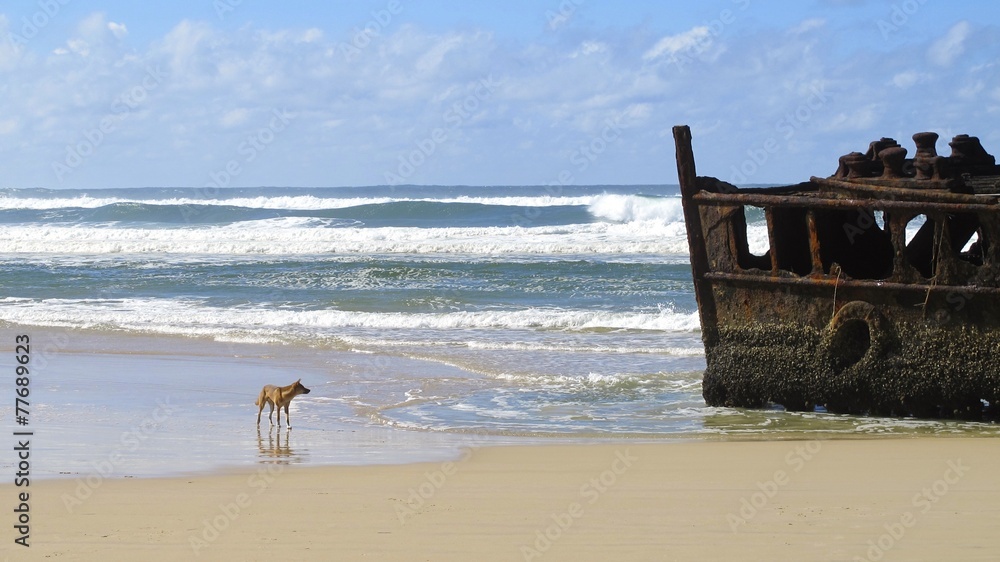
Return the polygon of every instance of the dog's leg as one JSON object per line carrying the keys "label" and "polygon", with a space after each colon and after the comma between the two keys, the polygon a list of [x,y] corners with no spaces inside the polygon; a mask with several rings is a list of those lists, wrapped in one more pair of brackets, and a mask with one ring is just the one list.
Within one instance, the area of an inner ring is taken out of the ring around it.
{"label": "dog's leg", "polygon": [[[272,400],[271,402],[269,399],[268,404],[270,405],[269,416],[269,421],[270,425],[274,426],[274,422],[272,418],[275,409],[275,405]],[[279,411],[279,424],[280,422],[280,409]]]}
{"label": "dog's leg", "polygon": [[289,416],[289,410],[290,400],[288,404],[287,402],[284,407],[285,411],[286,419],[286,429],[291,429],[290,421]]}
{"label": "dog's leg", "polygon": [[262,391],[259,396],[257,401],[255,404],[259,405],[257,420],[257,425],[259,429],[261,414],[265,403],[264,396],[264,392]]}

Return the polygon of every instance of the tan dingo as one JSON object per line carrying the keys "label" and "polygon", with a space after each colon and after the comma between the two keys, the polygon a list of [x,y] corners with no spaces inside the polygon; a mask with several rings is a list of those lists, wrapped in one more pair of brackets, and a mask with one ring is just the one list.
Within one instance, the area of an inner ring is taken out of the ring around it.
{"label": "tan dingo", "polygon": [[287,429],[291,429],[288,411],[289,405],[293,398],[300,394],[307,394],[312,391],[302,385],[300,379],[295,382],[287,386],[279,387],[272,385],[265,385],[260,392],[259,396],[255,404],[259,406],[257,422],[259,428],[261,413],[265,405],[270,403],[269,420],[273,426],[274,422],[270,419],[276,407],[278,410],[278,425],[280,428],[280,422],[281,408],[284,407]]}

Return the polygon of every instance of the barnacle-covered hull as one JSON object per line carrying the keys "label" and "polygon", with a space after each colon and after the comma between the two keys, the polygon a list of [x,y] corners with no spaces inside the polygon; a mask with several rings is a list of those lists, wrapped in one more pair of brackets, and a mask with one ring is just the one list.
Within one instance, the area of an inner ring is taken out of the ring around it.
{"label": "barnacle-covered hull", "polygon": [[[872,143],[868,153],[845,155],[835,175],[785,187],[740,189],[714,178],[696,176],[689,128],[674,127],[678,167],[707,363],[702,392],[709,405],[751,407],[779,404],[790,410],[810,410],[820,405],[833,412],[976,419],[998,417],[1000,408],[1000,170],[974,137],[955,137],[951,157],[938,157],[933,145],[937,135],[925,133],[914,136],[918,149],[914,159],[906,159],[905,150],[889,138]],[[749,213],[763,214],[767,227],[767,250],[755,256],[746,238]]]}

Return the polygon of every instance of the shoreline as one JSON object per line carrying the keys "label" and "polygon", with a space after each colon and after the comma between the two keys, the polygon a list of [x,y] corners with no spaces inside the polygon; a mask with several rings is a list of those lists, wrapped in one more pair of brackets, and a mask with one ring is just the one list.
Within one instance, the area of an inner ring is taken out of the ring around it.
{"label": "shoreline", "polygon": [[[397,465],[300,467],[272,463],[245,470],[167,478],[109,479],[83,492],[75,479],[43,480],[30,487],[31,559],[60,555],[95,561],[111,553],[155,561],[197,557],[216,560],[285,559],[483,560],[627,560],[701,559],[960,560],[985,559],[1000,546],[995,530],[1000,518],[995,508],[1000,499],[1000,449],[990,439],[921,437],[913,439],[511,446],[471,449],[460,460]],[[15,486],[0,484],[1,497],[15,499]]]}
{"label": "shoreline", "polygon": [[[410,391],[441,377],[463,377],[471,381],[477,376],[449,365],[412,358],[276,344],[233,343],[187,337],[4,325],[10,340],[23,331],[32,335],[31,426],[36,457],[35,478],[77,478],[93,476],[144,478],[235,470],[277,460],[292,465],[385,465],[455,460],[469,447],[645,444],[730,441],[735,442],[912,438],[927,434],[942,438],[989,437],[1000,434],[998,424],[956,424],[909,420],[890,420],[793,415],[764,411],[733,412],[703,417],[701,430],[655,434],[553,433],[524,433],[509,429],[493,433],[465,431],[459,423],[453,431],[430,431],[393,424],[391,405],[385,417],[378,404],[407,405],[414,403]],[[294,431],[272,428],[265,419],[259,429],[255,427],[255,397],[263,384],[286,383],[300,377],[314,391],[293,401],[291,408]],[[10,432],[15,430],[13,405],[0,407]],[[6,472],[15,466],[16,458],[2,454],[0,468]],[[372,381],[388,380],[402,371],[407,376],[385,383]],[[372,405],[359,409],[358,399]]]}

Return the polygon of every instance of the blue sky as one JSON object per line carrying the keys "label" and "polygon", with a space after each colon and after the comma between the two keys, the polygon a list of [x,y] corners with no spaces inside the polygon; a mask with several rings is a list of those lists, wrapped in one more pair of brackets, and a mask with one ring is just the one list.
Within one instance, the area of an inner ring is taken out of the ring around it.
{"label": "blue sky", "polygon": [[504,185],[676,183],[671,125],[692,126],[699,173],[741,183],[795,182],[834,171],[838,155],[866,148],[870,140],[890,135],[912,149],[911,134],[927,129],[941,133],[938,151],[947,154],[946,140],[958,133],[977,134],[990,152],[1000,153],[1000,8],[995,2],[915,0],[718,0],[701,2],[576,0],[481,2],[390,0],[339,2],[212,0],[137,3],[120,0],[30,0],[0,9],[0,187],[283,186],[381,185],[386,183]]}

